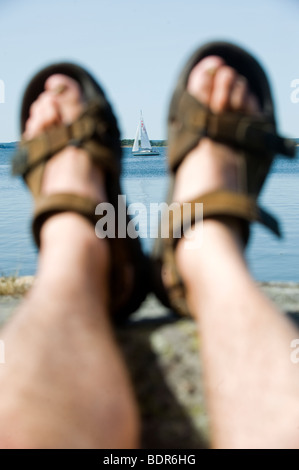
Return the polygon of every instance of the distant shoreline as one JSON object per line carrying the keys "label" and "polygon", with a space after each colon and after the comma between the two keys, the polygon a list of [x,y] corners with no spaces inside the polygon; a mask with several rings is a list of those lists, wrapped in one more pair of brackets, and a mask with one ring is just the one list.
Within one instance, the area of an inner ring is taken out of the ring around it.
{"label": "distant shoreline", "polygon": [[[166,145],[162,145],[158,146],[156,145],[152,145],[152,147],[157,148],[165,148],[168,146]],[[134,146],[130,145],[121,145],[121,148],[131,148]]]}
{"label": "distant shoreline", "polygon": [[[1,142],[0,144],[0,148],[14,147],[18,145],[19,145],[20,142],[18,141],[14,141],[12,142]],[[164,140],[158,140],[156,141],[150,141],[152,146],[155,147],[167,147],[167,142]],[[124,148],[132,148],[133,146],[133,141],[132,139],[132,143],[130,139],[122,139],[121,142],[121,147]]]}
{"label": "distant shoreline", "polygon": [[[166,147],[168,144],[167,140],[163,139],[159,140],[150,140],[152,147]],[[134,141],[133,139],[121,139],[121,146],[124,147],[133,147]]]}
{"label": "distant shoreline", "polygon": [[11,142],[1,142],[0,144],[0,148],[13,147],[18,145],[19,143],[19,141],[15,141]]}

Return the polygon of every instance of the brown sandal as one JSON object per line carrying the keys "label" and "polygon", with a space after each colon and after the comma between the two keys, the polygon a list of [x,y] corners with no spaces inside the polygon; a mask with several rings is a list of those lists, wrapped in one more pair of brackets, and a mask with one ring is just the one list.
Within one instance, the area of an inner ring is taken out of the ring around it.
{"label": "brown sandal", "polygon": [[[67,211],[73,211],[83,216],[95,226],[100,217],[95,214],[95,209],[99,202],[91,199],[74,194],[56,194],[44,196],[40,193],[43,174],[47,160],[68,145],[76,146],[85,149],[96,164],[105,171],[108,200],[114,207],[116,220],[118,220],[118,195],[122,194],[120,186],[121,158],[122,154],[119,132],[116,119],[103,91],[90,74],[79,66],[68,63],[59,63],[47,67],[34,76],[27,88],[23,98],[21,114],[21,130],[23,134],[29,114],[30,107],[44,89],[44,83],[49,76],[57,73],[66,75],[77,81],[80,86],[87,105],[78,119],[69,125],[53,126],[32,140],[22,141],[12,163],[13,174],[22,175],[26,183],[32,192],[35,200],[35,207],[32,227],[35,240],[38,246],[40,245],[40,233],[43,223],[50,217],[55,214]],[[149,287],[149,273],[148,258],[143,254],[139,238],[120,238],[116,232],[115,238],[109,238],[112,259],[111,288],[111,311],[113,320],[122,321],[138,308],[147,295]],[[133,286],[128,287],[126,268],[129,264],[134,269]],[[130,216],[126,215],[127,224]]]}
{"label": "brown sandal", "polygon": [[[257,198],[276,153],[291,157],[295,156],[295,143],[291,140],[280,137],[277,133],[272,98],[267,78],[262,68],[252,56],[237,46],[223,42],[215,42],[206,45],[195,52],[188,61],[179,78],[170,105],[168,119],[168,161],[172,178],[172,182],[167,201],[172,202],[172,187],[177,169],[185,157],[198,143],[203,136],[233,147],[240,152],[240,162],[243,194],[220,190],[203,195],[191,201],[191,224],[196,222],[195,203],[203,203],[203,218],[226,216],[234,217],[242,221],[244,243],[246,245],[249,235],[249,223],[258,221],[280,237],[279,225],[273,217],[258,206]],[[214,113],[188,93],[186,88],[191,70],[204,58],[211,55],[221,56],[227,65],[231,66],[247,79],[252,92],[258,97],[262,110],[262,117],[251,116],[236,112]],[[156,295],[164,304],[180,314],[189,315],[183,283],[176,268],[175,259],[175,248],[178,239],[173,237],[172,233],[181,232],[184,223],[182,205],[174,212],[173,219],[174,230],[170,232],[170,238],[166,239],[158,238],[152,254],[152,281]],[[162,272],[167,273],[163,277],[167,282],[162,280]]]}

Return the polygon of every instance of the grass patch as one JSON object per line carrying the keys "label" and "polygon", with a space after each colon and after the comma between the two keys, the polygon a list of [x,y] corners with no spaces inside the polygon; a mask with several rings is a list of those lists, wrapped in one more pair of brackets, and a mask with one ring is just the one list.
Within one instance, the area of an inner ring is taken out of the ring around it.
{"label": "grass patch", "polygon": [[33,283],[34,277],[32,276],[25,276],[21,277],[15,276],[2,276],[0,279],[0,295],[24,295],[31,287]]}

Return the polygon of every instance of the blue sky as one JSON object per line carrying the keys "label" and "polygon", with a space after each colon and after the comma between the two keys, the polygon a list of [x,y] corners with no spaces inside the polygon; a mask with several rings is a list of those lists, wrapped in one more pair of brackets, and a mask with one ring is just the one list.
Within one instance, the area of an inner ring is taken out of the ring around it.
{"label": "blue sky", "polygon": [[21,96],[26,84],[33,74],[44,66],[57,61],[66,60],[76,62],[88,68],[100,82],[108,94],[120,123],[123,138],[134,138],[140,111],[142,109],[150,139],[162,139],[166,137],[166,115],[171,91],[180,69],[189,55],[198,46],[209,40],[222,39],[232,41],[248,49],[261,61],[269,75],[275,99],[279,126],[281,131],[292,137],[299,137],[299,103],[291,103],[292,81],[299,78],[299,2],[295,0],[251,0],[247,2],[232,0],[151,0],[147,2],[134,0],[0,0],[0,78],[5,86],[5,102],[0,104],[0,142],[19,140],[19,126],[18,121]]}

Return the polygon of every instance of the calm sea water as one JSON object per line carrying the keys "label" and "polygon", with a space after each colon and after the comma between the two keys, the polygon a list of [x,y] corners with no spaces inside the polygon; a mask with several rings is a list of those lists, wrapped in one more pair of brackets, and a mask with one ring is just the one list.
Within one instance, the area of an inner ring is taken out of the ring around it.
{"label": "calm sea water", "polygon": [[[299,281],[299,154],[295,160],[277,158],[261,194],[260,203],[279,218],[283,232],[283,239],[279,240],[267,230],[255,224],[252,230],[252,234],[246,254],[250,271],[256,280],[263,281]],[[15,146],[0,145],[0,196],[1,200],[0,213],[0,275],[31,275],[35,273],[37,264],[37,251],[32,240],[30,224],[33,202],[30,194],[21,178],[13,178],[10,173],[10,161]],[[152,203],[159,203],[165,200],[168,181],[166,161],[166,148],[161,148],[159,156],[149,157],[132,157],[131,149],[125,148],[124,152],[122,182],[123,191],[127,196],[127,202],[141,202],[147,207]],[[148,237],[150,228],[145,214],[140,214],[139,231],[145,251],[150,252],[153,240]]]}

